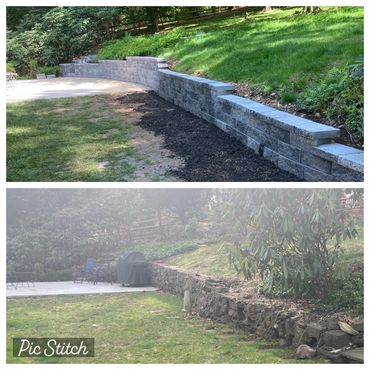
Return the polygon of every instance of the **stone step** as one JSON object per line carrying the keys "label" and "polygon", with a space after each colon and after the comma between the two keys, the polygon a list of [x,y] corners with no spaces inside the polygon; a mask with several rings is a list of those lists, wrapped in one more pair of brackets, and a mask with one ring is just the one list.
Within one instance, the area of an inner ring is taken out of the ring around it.
{"label": "stone step", "polygon": [[364,363],[364,349],[362,346],[361,348],[357,348],[342,352],[341,355],[347,359],[353,361],[357,363]]}

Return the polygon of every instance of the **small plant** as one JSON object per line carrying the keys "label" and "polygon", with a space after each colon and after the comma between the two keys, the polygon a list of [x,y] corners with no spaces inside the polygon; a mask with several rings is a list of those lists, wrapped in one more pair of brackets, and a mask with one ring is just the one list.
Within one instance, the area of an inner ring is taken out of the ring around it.
{"label": "small plant", "polygon": [[322,112],[326,118],[338,124],[343,124],[348,133],[354,141],[363,141],[364,107],[364,64],[362,59],[358,59],[354,64],[345,66],[341,68],[334,67],[313,86],[299,96],[298,105],[302,108],[312,113],[318,112]]}
{"label": "small plant", "polygon": [[333,286],[326,297],[322,301],[318,306],[318,310],[353,310],[359,314],[363,314],[364,304],[364,277],[363,273],[358,273],[354,274],[348,274],[347,276],[339,277],[334,280]]}

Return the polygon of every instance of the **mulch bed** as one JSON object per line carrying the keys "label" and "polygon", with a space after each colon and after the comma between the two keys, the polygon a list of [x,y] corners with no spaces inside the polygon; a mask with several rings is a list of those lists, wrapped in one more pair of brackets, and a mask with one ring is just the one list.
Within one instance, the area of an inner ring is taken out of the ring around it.
{"label": "mulch bed", "polygon": [[233,182],[242,181],[246,182],[267,181],[285,182],[294,181],[304,181],[278,168],[270,162],[257,155],[251,150],[212,124],[193,115],[161,98],[153,91],[143,93],[133,93],[117,98],[118,102],[138,114],[137,124],[141,127],[152,132],[156,135],[161,135],[164,139],[164,148],[171,150],[174,154],[183,158],[185,163],[184,167],[178,170],[173,170],[172,174],[184,181],[212,182],[227,181]]}

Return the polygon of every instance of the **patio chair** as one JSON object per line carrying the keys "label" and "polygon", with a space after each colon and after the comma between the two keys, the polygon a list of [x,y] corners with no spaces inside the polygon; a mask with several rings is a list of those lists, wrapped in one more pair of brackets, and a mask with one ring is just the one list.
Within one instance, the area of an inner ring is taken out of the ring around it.
{"label": "patio chair", "polygon": [[74,283],[78,282],[82,284],[85,281],[89,282],[93,282],[95,280],[94,279],[95,259],[88,257],[84,265],[83,269],[73,272],[73,279]]}
{"label": "patio chair", "polygon": [[17,271],[19,272],[14,272],[7,274],[6,279],[6,286],[7,288],[14,287],[15,290],[19,286],[28,286],[26,287],[34,286],[34,280],[35,280],[34,276],[34,272],[26,271]]}

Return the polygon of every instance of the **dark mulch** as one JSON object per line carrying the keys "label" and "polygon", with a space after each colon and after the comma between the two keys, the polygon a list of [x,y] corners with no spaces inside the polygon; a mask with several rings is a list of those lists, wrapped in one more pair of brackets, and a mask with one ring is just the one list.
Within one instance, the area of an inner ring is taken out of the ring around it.
{"label": "dark mulch", "polygon": [[291,181],[303,181],[296,177],[278,168],[270,162],[262,158],[241,143],[213,125],[174,105],[161,98],[153,92],[127,94],[118,98],[119,102],[129,109],[138,113],[137,124],[141,127],[163,137],[165,147],[184,159],[185,165],[181,170],[172,171],[175,176],[185,181],[205,182],[210,181],[216,182],[221,181],[243,181],[247,182],[266,181],[286,182]]}

